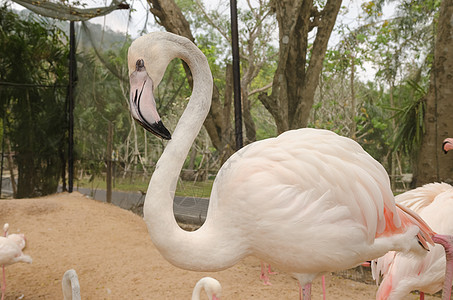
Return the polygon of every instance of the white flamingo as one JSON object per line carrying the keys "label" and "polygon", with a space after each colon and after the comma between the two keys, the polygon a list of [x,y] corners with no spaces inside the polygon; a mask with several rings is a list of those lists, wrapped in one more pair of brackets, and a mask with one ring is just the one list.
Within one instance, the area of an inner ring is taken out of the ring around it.
{"label": "white flamingo", "polygon": [[200,300],[200,298],[201,290],[204,289],[209,299],[210,300],[219,300],[221,296],[221,284],[215,279],[211,277],[202,277],[196,284],[193,290],[192,296],[191,300]]}
{"label": "white flamingo", "polygon": [[[444,281],[446,264],[444,250],[440,245],[430,246],[430,251],[426,256],[422,257],[401,253],[389,252],[383,257],[378,259],[373,265],[373,276],[377,281],[379,278],[379,273],[383,273],[383,279],[377,294],[376,299],[402,299],[408,295],[412,290],[420,290],[420,299],[424,299],[424,293],[429,293],[433,294],[440,290]],[[453,187],[445,183],[431,183],[399,195],[395,199],[397,203],[407,206],[416,212],[437,232],[444,234],[453,234]]]}
{"label": "white flamingo", "polygon": [[11,234],[7,235],[7,230],[5,230],[5,234],[7,237],[4,236],[0,237],[0,265],[2,265],[3,270],[2,287],[1,285],[2,295],[2,300],[4,299],[6,288],[6,281],[5,266],[13,264],[19,262],[31,263],[32,261],[31,257],[22,253],[22,251],[25,246],[25,238],[23,234]]}
{"label": "white flamingo", "polygon": [[77,274],[75,270],[73,269],[68,269],[64,274],[62,280],[62,288],[64,299],[65,300],[81,300],[80,286]]}
{"label": "white flamingo", "polygon": [[4,237],[7,237],[8,236],[9,224],[7,223],[5,223],[3,227],[4,235]]}
{"label": "white flamingo", "polygon": [[[248,255],[252,255],[296,276],[309,300],[311,280],[325,273],[351,268],[365,261],[377,258],[392,250],[425,253],[434,233],[417,215],[396,207],[386,170],[354,141],[326,130],[304,129],[288,131],[277,137],[252,143],[233,154],[220,169],[213,185],[206,221],[203,226],[191,233],[179,228],[173,214],[173,200],[180,171],[192,144],[200,129],[210,108],[213,83],[207,59],[199,49],[188,39],[170,33],[158,32],[140,37],[131,44],[128,54],[128,64],[131,84],[130,107],[132,115],[144,128],[169,141],[157,164],[149,185],[144,204],[144,218],[153,243],[167,260],[177,267],[195,271],[217,271],[229,268]],[[171,138],[169,131],[164,127],[156,109],[153,92],[160,82],[168,64],[173,58],[181,58],[189,65],[193,76],[193,92]],[[433,240],[449,244],[450,238],[436,235]]]}

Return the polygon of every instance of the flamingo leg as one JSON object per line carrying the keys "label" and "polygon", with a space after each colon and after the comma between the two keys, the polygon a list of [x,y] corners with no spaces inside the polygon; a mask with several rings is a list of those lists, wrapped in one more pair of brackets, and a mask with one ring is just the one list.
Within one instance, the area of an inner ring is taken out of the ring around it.
{"label": "flamingo leg", "polygon": [[424,300],[424,293],[420,291],[419,293],[420,297],[420,300]]}
{"label": "flamingo leg", "polygon": [[303,291],[303,300],[311,300],[311,283],[308,283],[304,286]]}
{"label": "flamingo leg", "polygon": [[323,300],[326,300],[326,294],[325,281],[325,277],[323,274],[322,279],[322,286],[323,296]]}
{"label": "flamingo leg", "polygon": [[[1,289],[2,295],[1,300],[4,300],[4,296],[6,289],[6,280],[5,271],[5,267],[6,266],[2,265],[2,280]],[[4,237],[7,237],[8,235],[9,225],[10,224],[6,223],[3,228],[4,230]]]}
{"label": "flamingo leg", "polygon": [[269,280],[269,278],[267,274],[266,273],[265,267],[263,262],[261,262],[261,270],[260,279],[263,280],[264,285],[272,285]]}
{"label": "flamingo leg", "polygon": [[4,300],[4,297],[6,289],[6,282],[5,271],[5,267],[6,266],[2,265],[2,274],[3,272],[2,279],[2,283],[1,287],[2,295],[1,300]]}
{"label": "flamingo leg", "polygon": [[450,300],[453,278],[453,236],[436,234],[431,238],[434,242],[443,246],[445,250],[446,258],[446,271],[443,289],[442,296],[442,300]]}
{"label": "flamingo leg", "polygon": [[277,273],[279,272],[275,272],[271,271],[271,266],[272,265],[268,264],[268,274],[273,275],[279,274]]}

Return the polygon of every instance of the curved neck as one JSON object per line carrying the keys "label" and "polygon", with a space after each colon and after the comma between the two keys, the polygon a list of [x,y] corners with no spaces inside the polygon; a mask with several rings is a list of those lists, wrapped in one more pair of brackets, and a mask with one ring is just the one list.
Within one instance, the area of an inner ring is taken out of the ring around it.
{"label": "curved neck", "polygon": [[65,272],[63,277],[62,284],[62,285],[64,300],[80,300],[81,298],[80,291],[80,287],[77,275],[75,271],[71,269]]}
{"label": "curved neck", "polygon": [[[226,250],[221,248],[227,241],[228,237],[222,234],[216,234],[208,219],[201,228],[194,232],[188,232],[181,229],[174,218],[173,209],[173,201],[178,178],[184,162],[192,144],[200,130],[209,110],[211,101],[213,82],[207,59],[199,49],[188,40],[174,35],[169,35],[171,42],[165,41],[167,55],[171,58],[181,58],[188,64],[192,72],[194,85],[192,94],[188,104],[176,127],[172,137],[160,158],[157,164],[149,185],[144,205],[144,217],[149,233],[154,244],[165,258],[174,265],[181,268],[197,271],[211,271],[224,269],[231,266],[238,260],[236,257],[225,260],[225,257],[232,257]],[[214,245],[218,244],[218,250]]]}
{"label": "curved neck", "polygon": [[193,290],[192,297],[191,299],[194,300],[200,300],[201,295],[201,291],[203,287],[202,286],[201,282],[199,280],[195,286]]}

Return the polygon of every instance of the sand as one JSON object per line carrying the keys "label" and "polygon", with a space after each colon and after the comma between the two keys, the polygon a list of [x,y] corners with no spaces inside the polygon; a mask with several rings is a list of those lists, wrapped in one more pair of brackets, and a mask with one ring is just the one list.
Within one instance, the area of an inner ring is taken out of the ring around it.
{"label": "sand", "polygon": [[[33,258],[33,264],[18,263],[6,267],[7,290],[5,299],[63,299],[61,280],[65,271],[72,268],[76,270],[80,282],[82,299],[190,299],[193,287],[201,277],[210,276],[219,280],[223,286],[222,299],[298,299],[298,283],[291,275],[280,272],[276,275],[271,275],[271,286],[264,285],[260,279],[260,261],[254,257],[248,257],[232,268],[219,272],[196,272],[186,271],[173,266],[162,257],[149,238],[145,224],[141,217],[118,207],[89,199],[78,192],[57,194],[41,198],[0,200],[0,224],[10,223],[10,233],[25,233],[27,240],[27,245],[23,252]],[[327,299],[347,299],[354,300],[375,298],[376,286],[341,278],[336,275],[326,275]],[[317,279],[313,284],[312,299],[322,299],[321,280]],[[418,295],[412,294],[405,299],[418,299]],[[440,299],[428,295],[425,299]]]}

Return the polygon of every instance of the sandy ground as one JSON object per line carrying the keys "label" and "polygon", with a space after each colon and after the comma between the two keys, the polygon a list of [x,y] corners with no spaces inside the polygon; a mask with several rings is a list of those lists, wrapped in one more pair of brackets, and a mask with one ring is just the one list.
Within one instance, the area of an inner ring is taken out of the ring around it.
{"label": "sandy ground", "polygon": [[[298,299],[298,283],[292,276],[282,273],[271,275],[272,286],[266,286],[259,280],[260,268],[260,261],[253,257],[247,258],[235,266],[225,271],[205,273],[185,271],[175,267],[163,259],[149,238],[145,224],[142,218],[130,212],[111,205],[88,199],[76,192],[70,194],[64,193],[36,199],[0,200],[0,224],[10,223],[10,233],[26,233],[27,245],[24,252],[33,258],[33,264],[20,263],[6,267],[7,290],[5,299],[62,299],[61,279],[65,271],[72,268],[78,273],[81,289],[82,299],[190,299],[193,287],[201,277],[210,276],[219,280],[223,286],[222,299]],[[376,286],[345,279],[335,275],[326,276],[327,299],[375,299]],[[321,279],[314,281],[312,293],[314,299],[322,299]],[[405,299],[418,299],[418,295],[412,294]],[[428,296],[424,299],[440,299]]]}

